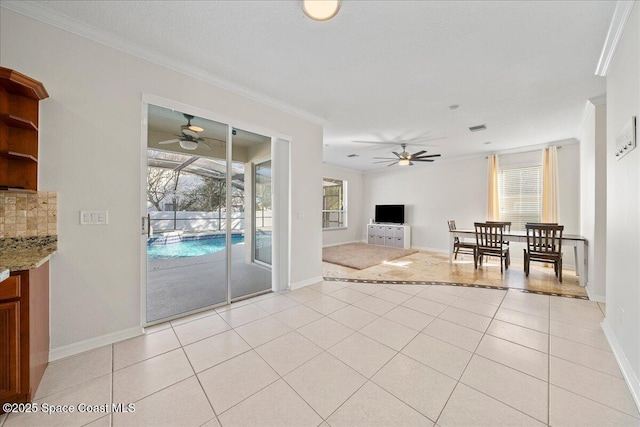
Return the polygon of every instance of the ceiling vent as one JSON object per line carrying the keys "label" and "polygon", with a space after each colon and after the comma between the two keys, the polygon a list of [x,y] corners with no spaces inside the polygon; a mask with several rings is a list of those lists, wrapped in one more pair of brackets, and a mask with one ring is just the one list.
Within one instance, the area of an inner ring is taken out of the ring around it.
{"label": "ceiling vent", "polygon": [[480,125],[469,127],[469,130],[473,132],[482,131],[486,130],[486,125],[482,124],[484,125]]}
{"label": "ceiling vent", "polygon": [[357,154],[351,154],[346,157],[352,158],[355,157],[359,157],[359,155]]}

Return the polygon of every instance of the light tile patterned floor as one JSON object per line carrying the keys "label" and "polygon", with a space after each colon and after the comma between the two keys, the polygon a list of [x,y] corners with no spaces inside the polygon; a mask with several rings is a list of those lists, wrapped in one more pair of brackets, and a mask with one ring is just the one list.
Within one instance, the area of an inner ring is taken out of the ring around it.
{"label": "light tile patterned floor", "polygon": [[603,317],[603,307],[595,302],[503,290],[427,285],[388,285],[335,282],[322,282],[293,292],[269,294],[150,328],[145,335],[49,364],[35,401],[58,405],[135,403],[135,413],[12,414],[0,419],[1,427],[22,426],[231,426],[481,426],[542,425],[565,426],[640,426],[640,416],[599,325]]}
{"label": "light tile patterned floor", "polygon": [[551,266],[546,267],[540,263],[532,263],[529,276],[525,275],[522,261],[513,260],[508,270],[501,273],[498,258],[490,257],[480,266],[475,270],[472,255],[459,255],[453,264],[449,264],[449,254],[421,250],[413,254],[376,265],[362,270],[358,270],[344,266],[323,262],[323,277],[328,278],[336,278],[360,280],[399,281],[434,281],[454,283],[476,284],[486,286],[525,289],[532,291],[578,296],[587,296],[585,289],[579,285],[579,278],[572,269],[565,267],[563,271],[563,282],[559,283]]}

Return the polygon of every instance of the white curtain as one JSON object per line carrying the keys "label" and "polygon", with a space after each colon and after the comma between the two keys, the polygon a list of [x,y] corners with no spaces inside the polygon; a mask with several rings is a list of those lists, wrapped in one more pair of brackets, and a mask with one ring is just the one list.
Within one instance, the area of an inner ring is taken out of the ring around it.
{"label": "white curtain", "polygon": [[499,187],[498,182],[499,170],[498,155],[490,155],[488,158],[488,192],[487,215],[487,220],[492,221],[496,221],[500,220],[499,203]]}
{"label": "white curtain", "polygon": [[542,191],[542,222],[558,222],[558,176],[557,153],[557,147],[555,146],[543,149],[543,159],[542,164],[543,168]]}

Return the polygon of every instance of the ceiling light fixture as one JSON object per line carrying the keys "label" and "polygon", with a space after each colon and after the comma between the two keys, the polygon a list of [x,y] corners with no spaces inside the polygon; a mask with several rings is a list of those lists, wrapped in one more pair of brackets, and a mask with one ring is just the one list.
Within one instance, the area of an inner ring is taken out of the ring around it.
{"label": "ceiling light fixture", "polygon": [[339,11],[341,4],[341,0],[303,0],[303,12],[310,18],[317,21],[325,21],[334,17]]}
{"label": "ceiling light fixture", "polygon": [[196,150],[198,146],[198,143],[194,141],[188,140],[181,140],[180,139],[179,144],[183,149],[188,150]]}
{"label": "ceiling light fixture", "polygon": [[409,166],[410,164],[410,160],[406,159],[402,159],[398,161],[398,165],[401,166]]}

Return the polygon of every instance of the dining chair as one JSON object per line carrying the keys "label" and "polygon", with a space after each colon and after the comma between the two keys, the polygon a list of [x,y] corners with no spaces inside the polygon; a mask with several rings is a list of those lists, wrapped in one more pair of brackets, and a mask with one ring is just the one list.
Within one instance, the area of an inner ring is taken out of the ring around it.
{"label": "dining chair", "polygon": [[556,277],[558,277],[560,283],[562,283],[562,235],[564,226],[555,224],[531,223],[525,224],[527,236],[527,249],[524,250],[524,268],[527,278],[530,271],[530,262],[534,261],[546,263],[553,263]]}
{"label": "dining chair", "polygon": [[483,262],[483,256],[498,256],[500,259],[500,263],[501,273],[503,273],[503,259],[504,261],[504,269],[508,269],[510,263],[509,246],[504,244],[504,240],[503,237],[505,225],[502,223],[497,223],[477,222],[474,223],[477,248],[477,257],[481,266]]}
{"label": "dining chair", "polygon": [[[511,231],[512,222],[510,221],[484,221],[488,224],[503,224],[504,226],[504,231],[508,233]],[[506,240],[502,242],[504,244],[508,246],[509,246],[510,242]],[[510,265],[510,258],[508,259],[509,263]],[[510,253],[508,256],[510,257]]]}
{"label": "dining chair", "polygon": [[[477,268],[477,246],[475,243],[462,241],[458,237],[454,237],[454,259],[458,259],[457,258],[458,253],[464,254],[468,254],[473,255],[474,263],[474,268],[478,269]],[[448,220],[447,223],[448,223],[449,231],[456,231],[456,225],[455,220]]]}

